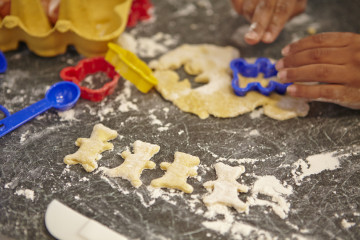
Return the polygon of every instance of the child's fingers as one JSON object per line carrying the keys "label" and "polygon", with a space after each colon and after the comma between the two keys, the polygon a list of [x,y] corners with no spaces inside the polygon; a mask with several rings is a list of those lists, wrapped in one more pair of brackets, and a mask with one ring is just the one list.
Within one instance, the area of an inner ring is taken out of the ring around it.
{"label": "child's fingers", "polygon": [[259,0],[244,0],[243,5],[243,14],[246,19],[250,21],[251,21],[255,11],[256,7],[258,4]]}
{"label": "child's fingers", "polygon": [[276,0],[260,0],[257,6],[256,7],[254,14],[252,18],[252,21],[254,28],[249,31],[245,36],[245,40],[250,44],[255,44],[259,42],[263,37],[264,33],[267,28],[274,11]]}
{"label": "child's fingers", "polygon": [[355,109],[360,109],[360,98],[359,89],[355,88],[351,88],[343,85],[301,85],[295,84],[287,87],[287,93],[291,96],[296,97],[325,102],[330,102],[338,104],[347,107]]}
{"label": "child's fingers", "polygon": [[243,14],[243,4],[244,0],[232,0],[232,5],[235,11],[239,14]]}
{"label": "child's fingers", "polygon": [[297,15],[301,13],[305,10],[307,4],[307,0],[296,0],[296,2],[292,17]]}
{"label": "child's fingers", "polygon": [[346,84],[351,83],[353,77],[353,73],[349,72],[349,69],[342,65],[320,64],[311,64],[313,65],[300,66],[302,67],[284,69],[278,72],[278,77],[280,81],[284,83],[297,82],[316,82],[333,83],[337,83]]}
{"label": "child's fingers", "polygon": [[282,49],[282,54],[285,56],[299,52],[308,49],[317,48],[321,48],[328,47],[326,48],[337,47],[342,47],[346,46],[352,42],[355,35],[354,33],[344,33],[334,32],[332,33],[322,33],[311,36],[300,40],[296,42],[286,46],[286,47]]}
{"label": "child's fingers", "polygon": [[317,64],[328,64],[341,65],[346,63],[351,57],[348,53],[348,51],[344,51],[344,48],[313,48],[315,49],[306,50],[287,56],[279,60],[275,65],[277,70],[280,70],[284,68],[289,68],[298,67],[306,65]]}
{"label": "child's fingers", "polygon": [[270,43],[274,41],[278,36],[283,28],[285,24],[292,15],[293,12],[295,7],[295,1],[283,0],[278,0],[275,6],[273,14],[271,18],[271,21],[266,30],[262,39],[264,43]]}

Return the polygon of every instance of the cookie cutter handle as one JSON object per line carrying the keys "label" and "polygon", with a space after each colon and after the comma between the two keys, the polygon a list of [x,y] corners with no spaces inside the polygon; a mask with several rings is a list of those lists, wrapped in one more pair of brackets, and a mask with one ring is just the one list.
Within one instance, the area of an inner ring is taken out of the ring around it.
{"label": "cookie cutter handle", "polygon": [[52,108],[52,103],[50,102],[45,98],[41,100],[5,118],[1,120],[0,121],[0,138],[10,132],[42,113],[51,108]]}

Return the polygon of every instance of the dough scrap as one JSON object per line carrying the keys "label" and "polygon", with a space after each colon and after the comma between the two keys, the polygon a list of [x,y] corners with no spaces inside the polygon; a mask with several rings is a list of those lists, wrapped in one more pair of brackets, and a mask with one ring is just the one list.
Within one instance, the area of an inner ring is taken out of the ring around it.
{"label": "dough scrap", "polygon": [[165,175],[160,178],[155,179],[151,181],[151,186],[159,188],[171,188],[180,190],[186,193],[193,193],[193,187],[187,183],[188,176],[193,177],[197,176],[197,171],[195,167],[199,165],[200,161],[198,157],[190,155],[185,153],[179,152],[175,152],[174,158],[175,158],[173,163],[163,162],[160,165],[161,169],[166,171]]}
{"label": "dough scrap", "polygon": [[[239,57],[239,53],[235,48],[229,47],[222,47],[206,44],[200,45],[183,45],[167,53],[155,61],[150,62],[150,67],[155,69],[154,76],[158,79],[159,83],[156,87],[157,91],[167,100],[172,102],[183,111],[192,113],[197,115],[202,119],[208,118],[210,115],[223,118],[235,117],[252,111],[259,107],[264,107],[264,114],[274,119],[280,120],[284,120],[300,116],[306,116],[309,110],[309,106],[305,100],[293,98],[288,96],[282,96],[274,93],[267,97],[257,92],[250,92],[244,97],[239,97],[235,95],[231,86],[231,82],[232,78],[229,66],[231,60]],[[192,89],[188,79],[180,80],[179,76],[174,70],[179,68],[183,65],[187,73],[191,75],[196,75],[195,82],[203,83],[205,85]],[[244,79],[242,76],[240,82],[244,81],[266,81],[261,74],[256,78]]]}
{"label": "dough scrap", "polygon": [[101,169],[107,176],[112,177],[120,177],[129,180],[133,186],[137,188],[142,185],[142,181],[140,179],[141,174],[144,169],[155,169],[156,164],[150,160],[155,154],[159,152],[160,146],[144,142],[138,140],[133,143],[133,149],[134,155],[128,150],[122,152],[121,155],[125,160],[121,165],[115,168],[110,169],[103,167]]}
{"label": "dough scrap", "polygon": [[100,153],[101,153],[107,150],[113,150],[114,147],[113,144],[108,142],[109,141],[115,139],[118,135],[116,131],[111,129],[107,127],[102,124],[96,124],[93,128],[90,138],[78,138],[74,144],[80,148],[73,154],[66,155],[64,159],[64,163],[70,165],[77,164],[81,164],[87,172],[91,172],[95,170],[98,166],[97,162],[101,157]]}
{"label": "dough scrap", "polygon": [[248,192],[248,187],[240,184],[236,181],[245,170],[246,169],[242,166],[233,167],[222,163],[218,163],[214,165],[218,179],[214,181],[206,181],[203,185],[208,191],[213,190],[210,194],[206,195],[203,199],[203,201],[207,207],[217,204],[220,204],[235,208],[238,212],[242,212],[246,211],[248,207],[247,204],[242,201],[238,198],[238,192]]}

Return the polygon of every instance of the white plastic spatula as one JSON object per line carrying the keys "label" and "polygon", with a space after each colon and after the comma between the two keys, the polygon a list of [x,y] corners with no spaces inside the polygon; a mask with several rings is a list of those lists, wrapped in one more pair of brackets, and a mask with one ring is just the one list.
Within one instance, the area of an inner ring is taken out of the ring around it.
{"label": "white plastic spatula", "polygon": [[62,240],[103,240],[107,239],[112,240],[126,240],[127,238],[121,235],[96,221],[90,219],[82,215],[58,201],[59,200],[53,200],[48,206],[45,216],[45,223],[48,230],[55,238]]}

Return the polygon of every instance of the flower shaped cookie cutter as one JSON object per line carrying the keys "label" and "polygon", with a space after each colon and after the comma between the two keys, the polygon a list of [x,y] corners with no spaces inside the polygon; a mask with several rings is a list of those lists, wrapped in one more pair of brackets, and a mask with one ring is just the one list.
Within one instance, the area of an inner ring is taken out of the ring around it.
{"label": "flower shaped cookie cutter", "polygon": [[247,86],[243,88],[239,87],[239,73],[244,77],[251,78],[257,77],[259,73],[263,73],[265,78],[269,78],[277,75],[277,71],[274,64],[267,58],[259,58],[253,63],[248,63],[244,58],[239,58],[234,60],[230,62],[230,67],[233,73],[233,77],[231,85],[236,95],[240,96],[244,96],[250,91],[257,91],[265,96],[269,96],[273,92],[280,94],[285,94],[288,86],[293,83],[288,83],[284,84],[271,80],[270,80],[268,84],[265,88],[258,82],[250,82]]}
{"label": "flower shaped cookie cutter", "polygon": [[4,73],[7,69],[7,62],[4,54],[0,51],[0,73]]}
{"label": "flower shaped cookie cutter", "polygon": [[[79,86],[81,93],[81,98],[83,98],[94,102],[103,100],[107,96],[113,93],[118,83],[120,76],[115,70],[115,68],[102,57],[95,57],[93,58],[88,58],[80,61],[76,66],[72,67],[67,67],[61,70],[60,76],[63,80],[72,82]],[[104,84],[101,88],[97,89],[93,89],[86,87],[80,85],[80,82],[84,80],[87,76],[98,72],[104,72],[112,80]]]}

